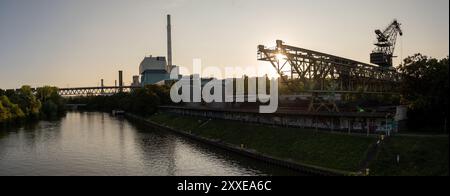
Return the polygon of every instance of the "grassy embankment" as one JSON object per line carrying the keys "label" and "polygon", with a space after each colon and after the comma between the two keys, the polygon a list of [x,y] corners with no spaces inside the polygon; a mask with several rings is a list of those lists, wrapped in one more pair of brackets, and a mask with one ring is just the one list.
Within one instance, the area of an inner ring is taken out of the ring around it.
{"label": "grassy embankment", "polygon": [[[215,120],[208,121],[204,118],[180,116],[162,113],[151,116],[150,120],[163,125],[189,132],[193,134],[212,139],[218,139],[224,142],[237,146],[244,144],[246,148],[271,156],[300,163],[344,171],[356,172],[366,155],[369,146],[375,142],[375,138],[360,136],[320,132],[290,128],[284,128],[247,124],[235,121]],[[409,136],[396,136],[390,138],[381,148],[374,160],[370,163],[371,175],[406,176],[448,175],[449,143],[448,137],[430,136],[415,137]],[[400,164],[396,164],[396,155],[400,153]]]}
{"label": "grassy embankment", "polygon": [[260,153],[281,159],[293,161],[303,164],[350,172],[356,172],[361,163],[365,157],[369,146],[377,140],[371,137],[356,136],[352,136],[340,134],[319,132],[312,130],[303,130],[292,128],[283,128],[257,125],[247,124],[235,121],[215,120],[208,121],[208,119],[196,117],[187,117],[162,113],[151,116],[151,121],[176,129],[190,132],[196,135],[211,139],[218,139],[223,142],[237,146],[244,144],[245,148],[254,150]]}
{"label": "grassy embankment", "polygon": [[[389,139],[389,140],[380,150],[376,158],[370,165],[372,175],[404,176],[448,176],[449,174],[448,170],[449,164],[449,137],[439,137],[401,136],[397,136]],[[397,164],[397,154],[400,154],[399,164]]]}

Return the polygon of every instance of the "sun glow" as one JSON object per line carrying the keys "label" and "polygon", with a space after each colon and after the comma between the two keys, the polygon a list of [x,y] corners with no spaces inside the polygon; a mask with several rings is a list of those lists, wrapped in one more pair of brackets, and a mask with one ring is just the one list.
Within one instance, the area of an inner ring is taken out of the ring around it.
{"label": "sun glow", "polygon": [[279,53],[277,54],[276,55],[276,59],[279,61],[281,61],[286,59],[286,55]]}

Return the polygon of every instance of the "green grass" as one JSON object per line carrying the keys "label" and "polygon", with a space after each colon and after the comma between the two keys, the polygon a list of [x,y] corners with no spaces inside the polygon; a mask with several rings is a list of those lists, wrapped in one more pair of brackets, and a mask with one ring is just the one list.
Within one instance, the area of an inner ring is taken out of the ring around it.
{"label": "green grass", "polygon": [[[374,175],[403,176],[448,176],[449,158],[449,141],[448,137],[418,137],[398,136],[396,137],[392,137],[382,148],[374,161],[370,164],[371,172]],[[398,153],[400,156],[400,163],[396,164],[396,157]]]}
{"label": "green grass", "polygon": [[194,117],[179,116],[162,113],[149,117],[152,121],[174,128],[190,132],[207,138],[220,140],[224,142],[238,146],[244,144],[247,149],[252,149],[264,154],[283,159],[311,165],[333,169],[355,172],[366,155],[368,147],[375,142],[375,138],[359,136],[353,136],[341,134],[318,132],[312,130],[308,130],[292,128],[284,128],[256,125],[241,123],[241,122],[221,120],[212,120],[206,123],[207,119]]}
{"label": "green grass", "polygon": [[[247,124],[234,121],[216,120],[209,120],[204,118],[180,116],[162,113],[150,117],[152,121],[177,129],[191,132],[206,138],[215,139],[238,146],[244,144],[246,148],[255,150],[264,154],[283,159],[333,169],[355,172],[366,155],[368,147],[375,142],[375,138],[320,132],[310,130],[290,128],[284,128]],[[396,136],[390,138],[382,147],[374,160],[370,163],[371,175],[400,176],[430,176],[441,175],[448,176],[449,142],[448,137],[428,137]],[[396,164],[396,154],[400,154],[400,165]]]}

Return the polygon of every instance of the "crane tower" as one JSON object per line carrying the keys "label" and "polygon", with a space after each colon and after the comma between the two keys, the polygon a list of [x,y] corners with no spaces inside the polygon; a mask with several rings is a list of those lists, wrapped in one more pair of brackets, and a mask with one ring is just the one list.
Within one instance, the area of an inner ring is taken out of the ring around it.
{"label": "crane tower", "polygon": [[375,31],[377,38],[377,42],[374,44],[376,47],[372,52],[370,56],[370,60],[372,64],[375,64],[385,68],[393,67],[393,63],[392,59],[396,56],[393,56],[395,48],[397,38],[398,34],[402,37],[403,33],[400,27],[402,25],[395,19],[384,31],[378,30]]}

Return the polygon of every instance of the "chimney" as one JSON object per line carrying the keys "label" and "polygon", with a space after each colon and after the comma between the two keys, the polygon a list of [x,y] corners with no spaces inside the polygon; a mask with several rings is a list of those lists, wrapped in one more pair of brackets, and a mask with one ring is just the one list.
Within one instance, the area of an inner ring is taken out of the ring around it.
{"label": "chimney", "polygon": [[171,71],[172,67],[172,50],[171,29],[171,16],[169,15],[167,15],[167,51],[168,61],[167,63],[169,72]]}
{"label": "chimney", "polygon": [[122,92],[123,91],[122,86],[123,88],[123,72],[121,69],[119,72],[119,92]]}
{"label": "chimney", "polygon": [[101,94],[104,94],[104,81],[105,80],[101,79]]}

